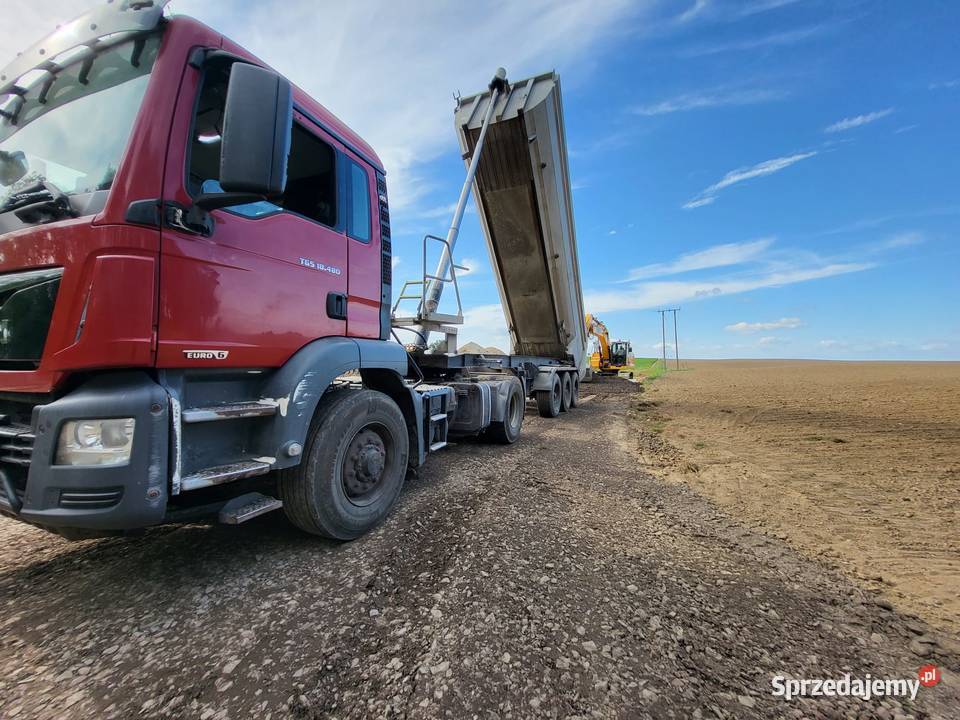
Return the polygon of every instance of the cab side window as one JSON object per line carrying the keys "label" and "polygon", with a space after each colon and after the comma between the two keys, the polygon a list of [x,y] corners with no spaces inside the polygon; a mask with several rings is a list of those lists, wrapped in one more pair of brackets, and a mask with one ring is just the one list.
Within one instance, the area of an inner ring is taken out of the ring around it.
{"label": "cab side window", "polygon": [[336,153],[332,147],[295,122],[293,128],[285,192],[280,202],[285,209],[332,227],[337,225],[337,190],[335,161]]}
{"label": "cab side window", "polygon": [[350,160],[350,213],[348,223],[348,233],[352,238],[365,242],[369,242],[371,234],[369,179],[365,169],[354,161]]}
{"label": "cab side window", "polygon": [[[338,223],[337,202],[336,155],[334,148],[296,121],[293,126],[285,192],[281,198],[232,207],[227,210],[253,219],[285,210],[334,228]],[[230,66],[212,65],[206,68],[194,118],[187,175],[188,190],[192,196],[204,192],[223,192],[219,182],[219,173],[223,120]]]}

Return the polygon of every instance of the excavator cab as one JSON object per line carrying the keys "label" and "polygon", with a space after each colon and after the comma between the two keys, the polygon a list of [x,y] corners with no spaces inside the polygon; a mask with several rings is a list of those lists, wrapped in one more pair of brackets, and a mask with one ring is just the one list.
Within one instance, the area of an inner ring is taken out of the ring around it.
{"label": "excavator cab", "polygon": [[632,348],[629,342],[617,340],[611,343],[610,350],[610,365],[617,367],[621,367],[633,363],[628,363],[628,356],[632,354]]}

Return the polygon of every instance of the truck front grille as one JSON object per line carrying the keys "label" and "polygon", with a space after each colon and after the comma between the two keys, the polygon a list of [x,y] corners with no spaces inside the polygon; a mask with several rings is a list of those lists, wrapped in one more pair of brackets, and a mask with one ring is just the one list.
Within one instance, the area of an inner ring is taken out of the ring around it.
{"label": "truck front grille", "polygon": [[0,462],[25,467],[29,467],[32,455],[35,437],[28,426],[8,424],[0,426]]}
{"label": "truck front grille", "polygon": [[0,482],[0,496],[10,505],[19,505],[25,492],[29,467],[31,460],[35,438],[29,426],[12,421],[9,417],[0,415],[0,467],[5,473],[11,482],[17,498],[8,498],[3,484]]}

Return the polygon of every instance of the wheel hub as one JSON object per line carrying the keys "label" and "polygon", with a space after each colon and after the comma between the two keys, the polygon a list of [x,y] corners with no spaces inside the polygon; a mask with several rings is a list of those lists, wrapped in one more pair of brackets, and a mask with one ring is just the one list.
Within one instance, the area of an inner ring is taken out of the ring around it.
{"label": "wheel hub", "polygon": [[383,479],[383,474],[386,463],[386,449],[380,436],[372,430],[364,430],[357,434],[348,449],[343,468],[343,479],[346,492],[349,497],[356,499],[364,496],[374,491]]}

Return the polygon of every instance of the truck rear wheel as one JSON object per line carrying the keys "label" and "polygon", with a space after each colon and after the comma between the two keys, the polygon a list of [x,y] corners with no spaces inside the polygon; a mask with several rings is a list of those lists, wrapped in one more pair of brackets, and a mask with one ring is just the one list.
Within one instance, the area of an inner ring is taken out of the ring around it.
{"label": "truck rear wheel", "polygon": [[387,395],[371,390],[337,390],[327,394],[319,404],[309,431],[303,459],[299,465],[282,471],[280,477],[280,493],[285,513],[292,523],[307,532],[339,540],[352,540],[367,532],[383,520],[395,503],[401,490],[408,460],[409,442],[405,421],[399,408]]}
{"label": "truck rear wheel", "polygon": [[525,407],[525,399],[521,382],[515,379],[510,382],[510,386],[504,409],[504,420],[500,422],[491,422],[483,437],[493,442],[504,444],[512,444],[518,439],[522,426]]}
{"label": "truck rear wheel", "polygon": [[579,389],[580,381],[578,373],[571,373],[571,392],[570,407],[573,408],[577,407],[579,403]]}
{"label": "truck rear wheel", "polygon": [[554,374],[552,380],[552,385],[550,390],[540,390],[536,391],[536,397],[539,413],[541,417],[554,418],[560,414],[560,410],[562,395],[562,390],[560,378],[558,374]]}
{"label": "truck rear wheel", "polygon": [[571,373],[566,372],[562,374],[561,384],[562,382],[561,406],[560,408],[561,412],[567,412],[572,406],[571,400],[572,396],[572,388]]}

